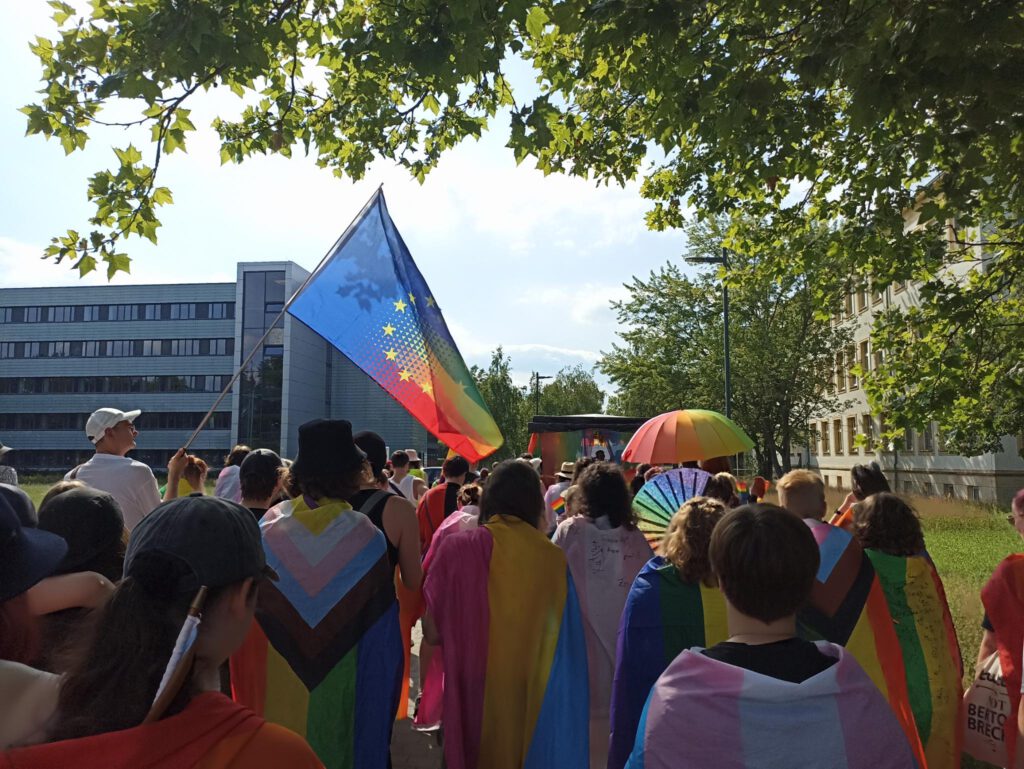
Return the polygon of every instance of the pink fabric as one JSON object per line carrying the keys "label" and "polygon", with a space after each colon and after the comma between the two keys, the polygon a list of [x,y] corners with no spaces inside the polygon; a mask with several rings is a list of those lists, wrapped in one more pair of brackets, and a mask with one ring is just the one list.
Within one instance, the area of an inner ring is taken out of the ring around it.
{"label": "pink fabric", "polygon": [[439,542],[423,587],[424,599],[441,637],[441,649],[434,656],[442,655],[445,670],[443,700],[445,740],[450,746],[462,745],[461,749],[445,749],[449,769],[476,769],[481,734],[490,622],[488,595],[489,569],[494,540],[486,528],[481,527],[449,535]]}

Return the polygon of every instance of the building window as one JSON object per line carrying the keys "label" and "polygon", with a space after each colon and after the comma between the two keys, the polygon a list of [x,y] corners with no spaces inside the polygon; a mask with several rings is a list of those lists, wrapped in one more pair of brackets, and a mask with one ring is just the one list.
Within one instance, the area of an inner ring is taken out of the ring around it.
{"label": "building window", "polygon": [[981,501],[980,487],[975,485],[970,485],[967,487],[968,493],[968,498],[972,501],[977,502]]}
{"label": "building window", "polygon": [[870,368],[869,340],[865,340],[859,343],[859,363],[863,373],[869,372]]}
{"label": "building window", "polygon": [[814,454],[819,454],[818,437],[817,427],[815,423],[808,424],[808,438],[807,438],[809,453]]}
{"label": "building window", "polygon": [[13,315],[12,308],[8,307],[0,307],[0,323],[7,324],[12,322]]}
{"label": "building window", "polygon": [[71,354],[71,343],[66,341],[62,342],[49,342],[47,348],[47,356],[52,358],[57,357],[69,357]]}
{"label": "building window", "polygon": [[843,454],[843,424],[841,419],[835,419],[833,423],[833,434],[835,454],[838,456]]}
{"label": "building window", "polygon": [[919,450],[923,453],[934,453],[934,443],[931,423],[920,432],[918,437],[919,443]]}
{"label": "building window", "polygon": [[909,494],[913,493],[913,485],[911,481],[904,480],[903,483],[903,494]]}
{"label": "building window", "polygon": [[862,286],[863,287],[858,288],[856,294],[856,301],[858,313],[864,312],[867,308],[867,293],[866,288]]}
{"label": "building window", "polygon": [[943,485],[943,497],[946,499],[955,499],[955,494],[954,485],[947,483]]}
{"label": "building window", "polygon": [[194,339],[183,339],[181,340],[171,340],[171,348],[170,355],[175,356],[199,356],[200,340]]}
{"label": "building window", "polygon": [[144,357],[159,356],[163,354],[163,340],[142,340],[142,354]]}
{"label": "building window", "polygon": [[906,281],[894,281],[892,285],[896,293],[900,293],[906,289]]}
{"label": "building window", "polygon": [[884,365],[884,351],[880,349],[872,349],[872,370],[878,370]]}
{"label": "building window", "polygon": [[852,390],[858,389],[859,383],[858,378],[854,370],[856,364],[855,351],[853,347],[849,347],[846,353],[846,359],[847,389]]}
{"label": "building window", "polygon": [[75,308],[72,306],[52,306],[47,308],[47,322],[70,322],[74,321],[74,312]]}
{"label": "building window", "polygon": [[838,392],[845,392],[846,384],[845,365],[843,352],[837,352],[835,356],[835,375],[836,385]]}
{"label": "building window", "polygon": [[924,494],[927,496],[935,496],[936,492],[935,485],[931,482],[924,482]]}
{"label": "building window", "polygon": [[99,305],[87,305],[83,307],[83,320],[88,322],[101,320],[101,309]]}
{"label": "building window", "polygon": [[36,358],[40,357],[40,342],[27,342],[23,344],[23,353],[22,357],[27,358]]}
{"label": "building window", "polygon": [[883,291],[879,288],[873,283],[871,290],[871,299],[873,306],[881,303],[883,299]]}
{"label": "building window", "polygon": [[821,454],[825,456],[830,455],[830,440],[829,425],[827,421],[822,421],[821,424],[820,436],[821,440]]}
{"label": "building window", "polygon": [[874,441],[874,426],[871,414],[862,414],[861,421],[861,432],[866,436],[865,447],[865,453],[868,454],[874,453],[875,448]]}
{"label": "building window", "polygon": [[845,313],[846,317],[852,317],[854,314],[854,301],[852,292],[847,292],[845,295]]}
{"label": "building window", "polygon": [[15,343],[11,342],[0,342],[0,359],[5,358],[15,358]]}
{"label": "building window", "polygon": [[856,446],[857,428],[857,419],[854,415],[847,418],[847,437],[848,453],[851,455],[855,455],[859,453]]}
{"label": "building window", "polygon": [[42,321],[42,308],[38,307],[26,307],[24,310],[24,322],[29,323],[37,323]]}
{"label": "building window", "polygon": [[228,318],[228,304],[223,302],[219,303],[209,303],[208,308],[208,318],[213,319],[223,319]]}
{"label": "building window", "polygon": [[903,450],[907,453],[913,453],[915,444],[915,431],[911,428],[906,428],[904,432],[904,441]]}
{"label": "building window", "polygon": [[170,319],[196,319],[196,307],[195,303],[172,303],[170,306]]}
{"label": "building window", "polygon": [[149,320],[158,320],[162,319],[162,304],[151,303],[144,306],[144,319]]}
{"label": "building window", "polygon": [[111,321],[130,321],[138,319],[138,306],[133,304],[120,304],[118,305],[112,305],[108,306],[107,319]]}

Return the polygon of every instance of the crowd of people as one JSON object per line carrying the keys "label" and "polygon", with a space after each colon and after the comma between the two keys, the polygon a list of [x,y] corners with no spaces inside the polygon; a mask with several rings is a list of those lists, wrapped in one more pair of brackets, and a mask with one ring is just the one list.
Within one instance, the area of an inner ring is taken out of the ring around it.
{"label": "crowd of people", "polygon": [[[170,458],[162,490],[150,468],[130,458],[138,412],[104,408],[90,416],[85,431],[96,453],[49,490],[38,507],[15,483],[0,484],[0,765],[6,767],[389,767],[393,723],[411,714],[418,729],[439,730],[448,769],[652,769],[684,767],[957,767],[963,734],[961,657],[944,592],[914,509],[891,490],[877,464],[854,468],[851,496],[830,516],[821,477],[796,469],[777,480],[778,505],[766,501],[763,480],[745,489],[720,458],[685,468],[700,485],[656,535],[639,527],[632,497],[668,467],[624,467],[597,457],[562,461],[549,469],[529,454],[482,468],[451,455],[431,485],[415,450],[390,452],[379,434],[353,431],[348,421],[319,419],[298,428],[298,450],[291,462],[266,448],[233,447],[208,496],[206,463],[182,450]],[[1024,664],[1024,556],[1011,555],[981,592],[986,614],[978,664],[998,653],[1016,714]],[[412,634],[420,623],[419,680],[411,680]],[[1022,765],[1011,720],[1005,729],[1010,765]],[[1024,490],[1014,499],[1011,523],[1024,534]]]}

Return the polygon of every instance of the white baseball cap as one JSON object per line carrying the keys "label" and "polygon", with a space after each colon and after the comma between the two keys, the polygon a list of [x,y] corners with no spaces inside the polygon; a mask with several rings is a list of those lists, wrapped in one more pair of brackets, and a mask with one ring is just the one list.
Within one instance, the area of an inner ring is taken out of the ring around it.
{"label": "white baseball cap", "polygon": [[141,414],[141,410],[136,410],[125,412],[112,408],[100,408],[91,414],[86,424],[85,431],[88,438],[94,444],[104,437],[105,429],[113,427],[123,421],[133,422]]}

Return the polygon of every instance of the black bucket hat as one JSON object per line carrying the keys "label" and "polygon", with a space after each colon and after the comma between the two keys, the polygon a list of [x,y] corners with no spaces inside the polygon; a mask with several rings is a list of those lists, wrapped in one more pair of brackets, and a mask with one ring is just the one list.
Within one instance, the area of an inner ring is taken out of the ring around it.
{"label": "black bucket hat", "polygon": [[370,431],[363,431],[354,435],[354,444],[364,452],[371,466],[374,476],[380,476],[388,462],[388,455],[387,446],[383,438],[377,433]]}
{"label": "black bucket hat", "polygon": [[202,586],[213,588],[227,586],[251,577],[277,579],[277,574],[267,565],[259,528],[250,511],[238,504],[221,498],[199,495],[192,495],[166,502],[158,506],[132,530],[124,565],[124,576],[135,578],[153,593],[169,596],[195,592]]}
{"label": "black bucket hat", "polygon": [[67,544],[61,537],[44,531],[23,527],[17,515],[5,498],[0,495],[0,604],[22,594],[43,579],[54,573],[67,551]]}
{"label": "black bucket hat", "polygon": [[298,431],[298,451],[290,469],[292,475],[299,479],[333,475],[350,472],[358,469],[366,458],[366,454],[354,443],[351,423],[346,420],[316,419],[301,425]]}

